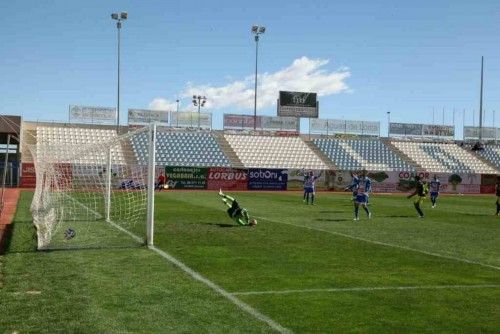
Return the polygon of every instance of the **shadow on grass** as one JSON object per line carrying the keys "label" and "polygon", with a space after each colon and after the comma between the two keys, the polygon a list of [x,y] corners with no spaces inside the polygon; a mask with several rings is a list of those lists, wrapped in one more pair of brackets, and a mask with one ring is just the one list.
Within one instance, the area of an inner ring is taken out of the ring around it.
{"label": "shadow on grass", "polygon": [[316,221],[333,222],[341,222],[350,221],[350,219],[346,219],[345,218],[341,219],[316,219]]}
{"label": "shadow on grass", "polygon": [[384,217],[391,218],[413,218],[416,216],[414,215],[388,215]]}
{"label": "shadow on grass", "polygon": [[241,227],[245,227],[236,224],[222,223],[201,223],[204,225],[208,225],[215,226],[223,228],[230,228]]}

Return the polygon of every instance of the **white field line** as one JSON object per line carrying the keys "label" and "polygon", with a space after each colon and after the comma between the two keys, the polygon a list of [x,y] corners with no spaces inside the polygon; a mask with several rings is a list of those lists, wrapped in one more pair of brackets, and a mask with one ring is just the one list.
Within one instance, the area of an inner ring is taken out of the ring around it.
{"label": "white field line", "polygon": [[306,229],[318,231],[340,236],[352,239],[366,242],[383,246],[391,247],[420,253],[436,257],[477,265],[494,269],[500,270],[500,267],[471,260],[431,252],[419,249],[378,241],[355,236],[343,233],[315,227],[299,225],[289,223],[280,221],[270,220],[263,217],[256,217],[256,218],[276,223],[288,225]]}
{"label": "white field line", "polygon": [[[148,248],[152,250],[176,266],[196,280],[206,285],[216,292],[224,297],[241,309],[251,315],[255,318],[265,323],[275,330],[280,333],[292,333],[291,331],[273,320],[239,299],[224,289],[187,266],[185,264],[168,253],[154,246],[148,246]],[[143,239],[113,222],[109,222],[110,224],[131,237],[139,243],[144,243]]]}
{"label": "white field line", "polygon": [[85,210],[86,210],[94,214],[97,218],[98,219],[102,218],[102,215],[96,211],[91,208],[87,207],[87,206],[80,202],[76,199],[64,192],[60,192],[62,195],[76,203],[79,206]]}
{"label": "white field line", "polygon": [[[275,330],[280,333],[293,333],[289,330],[249,305],[245,303],[224,289],[187,266],[185,264],[168,253],[154,246],[147,246],[152,250],[176,266],[196,280],[206,285],[230,301],[244,311],[251,315],[255,318],[265,323]],[[145,242],[142,238],[131,232],[111,221],[108,221],[108,223],[129,236],[139,243]],[[87,207],[88,210],[98,214],[97,212]],[[85,206],[77,201],[80,205]]]}
{"label": "white field line", "polygon": [[375,291],[400,290],[432,290],[455,289],[477,289],[500,288],[500,285],[492,284],[485,284],[481,285],[448,285],[426,286],[405,286],[383,287],[363,287],[341,288],[310,289],[294,290],[285,290],[263,291],[257,291],[235,292],[231,293],[234,295],[251,295],[296,294],[307,293],[330,292],[361,292],[366,291],[370,292]]}
{"label": "white field line", "polygon": [[216,284],[190,268],[183,263],[164,251],[159,249],[154,246],[149,246],[149,248],[157,253],[166,259],[170,262],[175,265],[188,274],[193,278],[198,281],[203,283],[232,302],[234,304],[244,311],[248,313],[257,319],[268,324],[272,328],[277,331],[281,333],[291,333],[290,330],[282,326],[270,318],[263,314],[258,311],[249,305],[240,300],[232,294],[222,288]]}

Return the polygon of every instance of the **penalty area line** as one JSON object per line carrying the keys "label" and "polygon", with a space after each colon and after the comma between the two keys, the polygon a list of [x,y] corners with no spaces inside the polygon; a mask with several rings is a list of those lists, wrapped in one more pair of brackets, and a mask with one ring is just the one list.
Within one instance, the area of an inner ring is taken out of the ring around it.
{"label": "penalty area line", "polygon": [[244,311],[248,313],[257,319],[267,324],[275,330],[281,333],[291,333],[290,330],[282,326],[273,320],[242,301],[221,287],[192,269],[166,252],[154,246],[149,246],[149,248],[188,274],[194,279],[206,285],[219,294],[223,296]]}
{"label": "penalty area line", "polygon": [[336,235],[352,239],[366,242],[378,245],[390,247],[397,248],[410,251],[441,258],[472,264],[494,269],[496,270],[500,270],[500,267],[471,260],[440,254],[418,249],[405,246],[372,240],[343,233],[315,227],[299,225],[289,223],[285,222],[272,220],[261,217],[256,217],[256,218],[276,223],[281,224],[317,231],[324,232],[329,234]]}
{"label": "penalty area line", "polygon": [[[265,323],[273,329],[280,333],[292,333],[292,331],[282,326],[275,321],[239,299],[207,278],[192,269],[185,264],[168,253],[154,246],[148,246],[148,248],[156,253],[186,273],[194,279],[204,284],[233,303],[235,305],[258,320],[259,320]],[[108,223],[131,237],[138,242],[142,244],[143,239],[131,232],[111,221],[108,222]]]}
{"label": "penalty area line", "polygon": [[456,289],[477,289],[500,288],[500,285],[492,284],[484,284],[482,285],[448,285],[426,286],[404,286],[382,287],[362,287],[340,288],[309,289],[291,290],[258,291],[234,292],[231,294],[236,295],[269,295],[292,294],[310,293],[329,292],[364,292],[396,290],[433,290]]}

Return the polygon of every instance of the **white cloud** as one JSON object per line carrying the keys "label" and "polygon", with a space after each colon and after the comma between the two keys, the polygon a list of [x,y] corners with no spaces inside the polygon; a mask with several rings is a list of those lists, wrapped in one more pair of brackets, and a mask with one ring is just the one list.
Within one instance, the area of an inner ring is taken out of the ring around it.
{"label": "white cloud", "polygon": [[[330,60],[320,59],[310,59],[306,57],[302,57],[293,61],[291,65],[274,73],[258,74],[258,108],[274,106],[280,90],[312,92],[317,92],[320,97],[350,91],[345,81],[351,74],[348,68],[343,67],[333,71],[328,71],[324,69]],[[234,81],[224,86],[197,85],[191,82],[187,83],[185,90],[181,93],[181,98],[190,98],[194,95],[205,95],[208,99],[206,108],[219,108],[232,107],[240,109],[252,109],[254,104],[254,76],[250,75],[243,79]],[[177,103],[161,98],[156,98],[150,104],[151,109],[162,109],[175,110]]]}
{"label": "white cloud", "polygon": [[149,108],[153,110],[164,110],[175,111],[177,107],[177,102],[175,101],[170,101],[164,98],[159,97],[152,100],[149,104]]}

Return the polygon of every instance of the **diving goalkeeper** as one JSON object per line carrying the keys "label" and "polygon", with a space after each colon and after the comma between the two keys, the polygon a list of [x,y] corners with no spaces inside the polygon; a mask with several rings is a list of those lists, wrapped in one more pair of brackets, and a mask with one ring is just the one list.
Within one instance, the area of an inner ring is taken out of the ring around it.
{"label": "diving goalkeeper", "polygon": [[224,194],[221,189],[218,194],[222,197],[222,201],[228,206],[227,212],[230,218],[231,218],[238,224],[244,226],[253,226],[257,224],[257,221],[254,219],[250,219],[248,212],[245,208],[241,208],[235,198]]}

